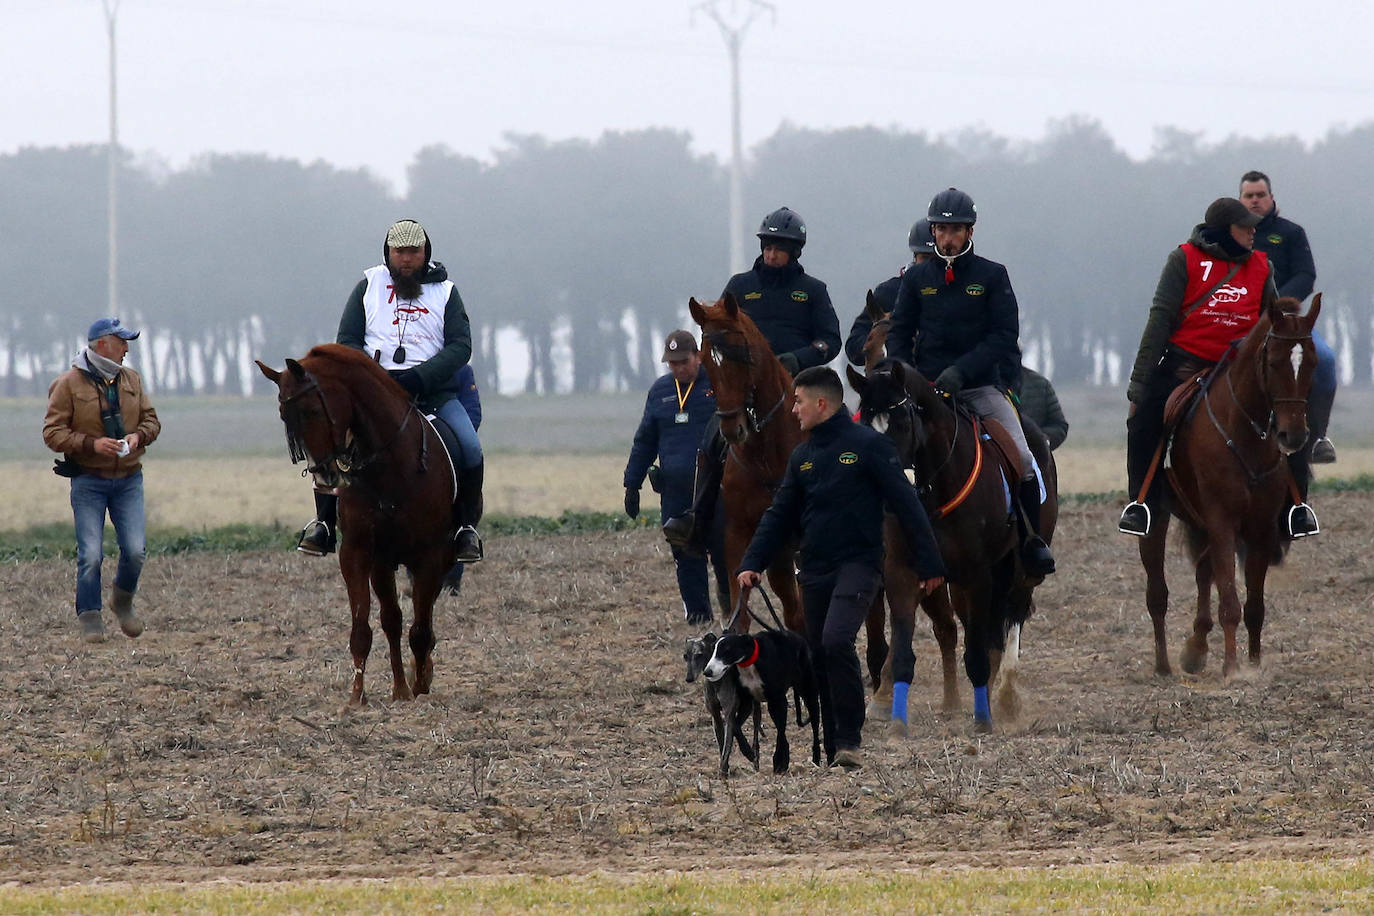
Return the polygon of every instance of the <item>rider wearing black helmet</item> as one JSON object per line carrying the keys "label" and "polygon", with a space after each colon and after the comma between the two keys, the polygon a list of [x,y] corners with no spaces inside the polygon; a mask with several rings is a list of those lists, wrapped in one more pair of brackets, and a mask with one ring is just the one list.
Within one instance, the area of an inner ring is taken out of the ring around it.
{"label": "rider wearing black helmet", "polygon": [[972,197],[954,187],[937,193],[927,209],[935,241],[935,257],[906,271],[900,287],[887,343],[888,355],[913,365],[942,391],[956,396],[977,415],[995,417],[1014,439],[1024,470],[1017,495],[1022,509],[1022,560],[1027,572],[1036,577],[1054,572],[1054,559],[1045,541],[1039,535],[1041,501],[1035,463],[1007,389],[1015,380],[1002,377],[1020,364],[1018,307],[1005,266],[974,254],[972,238],[977,212]]}
{"label": "rider wearing black helmet", "polygon": [[[923,217],[915,222],[909,232],[908,243],[913,259],[901,268],[897,275],[882,282],[872,289],[873,296],[884,312],[891,313],[894,309],[902,277],[910,268],[934,257],[934,242],[929,220]],[[846,354],[851,363],[862,368],[865,363],[864,346],[874,323],[865,310],[860,311],[853,324],[845,345]]]}
{"label": "rider wearing black helmet", "polygon": [[[721,295],[732,295],[742,310],[752,319],[790,375],[831,361],[841,346],[838,321],[825,283],[807,274],[798,261],[807,239],[806,225],[798,212],[783,206],[764,217],[758,230],[761,252],[750,270],[732,276]],[[662,528],[671,545],[697,553],[702,552],[723,468],[725,443],[719,435],[719,421],[708,424],[699,455],[693,505],[685,514],[669,519]]]}

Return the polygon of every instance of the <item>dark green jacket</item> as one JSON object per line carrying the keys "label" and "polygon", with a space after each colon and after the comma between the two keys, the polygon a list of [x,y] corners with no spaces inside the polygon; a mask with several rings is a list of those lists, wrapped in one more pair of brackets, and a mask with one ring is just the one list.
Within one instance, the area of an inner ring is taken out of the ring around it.
{"label": "dark green jacket", "polygon": [[1038,425],[1047,438],[1051,450],[1056,449],[1067,437],[1069,425],[1052,384],[1046,377],[1022,365],[1021,370],[1021,386],[1019,398],[1019,407],[1021,414],[1028,417]]}

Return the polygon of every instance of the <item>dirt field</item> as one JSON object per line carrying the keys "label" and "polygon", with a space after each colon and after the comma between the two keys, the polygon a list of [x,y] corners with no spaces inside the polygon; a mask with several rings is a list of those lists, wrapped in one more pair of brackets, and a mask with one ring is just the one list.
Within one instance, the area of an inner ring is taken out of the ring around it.
{"label": "dirt field", "polygon": [[[1182,861],[1359,854],[1374,821],[1374,683],[1366,654],[1374,641],[1369,564],[1374,497],[1348,494],[1320,501],[1324,536],[1295,546],[1288,565],[1272,578],[1264,667],[1230,686],[1221,684],[1216,650],[1201,678],[1155,679],[1133,541],[1113,533],[1114,506],[1071,507],[1062,517],[1056,550],[1062,571],[1043,590],[1024,644],[1022,719],[977,737],[968,712],[939,714],[933,641],[921,633],[910,738],[867,729],[868,767],[854,774],[797,766],[784,778],[740,768],[728,783],[714,775],[714,744],[698,687],[682,683],[680,622],[668,557],[655,533],[489,541],[491,560],[473,571],[462,597],[441,605],[434,695],[413,704],[393,704],[380,631],[367,674],[372,706],[358,715],[340,714],[347,688],[346,605],[336,565],[283,552],[151,560],[140,600],[150,627],[142,638],[89,647],[78,642],[70,609],[71,564],[47,561],[8,568],[0,624],[9,667],[0,701],[0,881],[65,883],[104,880],[280,879],[356,875],[636,872],[659,869],[884,867]],[[1176,561],[1171,636],[1176,653],[1190,620],[1190,578]]]}

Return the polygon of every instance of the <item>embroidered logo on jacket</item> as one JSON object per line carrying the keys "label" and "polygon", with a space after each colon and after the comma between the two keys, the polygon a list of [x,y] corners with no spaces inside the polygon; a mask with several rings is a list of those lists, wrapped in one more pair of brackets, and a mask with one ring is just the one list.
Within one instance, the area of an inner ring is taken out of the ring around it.
{"label": "embroidered logo on jacket", "polygon": [[809,299],[809,295],[805,291],[799,290],[794,290],[791,294],[792,300],[798,302],[804,302]]}
{"label": "embroidered logo on jacket", "polygon": [[813,469],[813,463],[809,460],[807,460],[802,462],[799,466],[799,471],[803,472],[807,472]]}
{"label": "embroidered logo on jacket", "polygon": [[755,291],[746,293],[744,297],[747,300],[757,300],[762,298],[762,292]]}
{"label": "embroidered logo on jacket", "polygon": [[1283,240],[1282,236],[1278,234],[1271,234],[1266,237],[1266,239],[1270,244],[1277,245],[1282,244]]}
{"label": "embroidered logo on jacket", "polygon": [[839,455],[838,459],[841,464],[850,465],[857,463],[858,459],[858,455],[851,451],[846,451]]}
{"label": "embroidered logo on jacket", "polygon": [[985,292],[985,286],[975,283],[967,286],[965,290],[966,293],[971,296],[982,296]]}
{"label": "embroidered logo on jacket", "polygon": [[925,287],[920,290],[920,294],[924,296],[928,296],[935,295],[939,292],[935,287]]}

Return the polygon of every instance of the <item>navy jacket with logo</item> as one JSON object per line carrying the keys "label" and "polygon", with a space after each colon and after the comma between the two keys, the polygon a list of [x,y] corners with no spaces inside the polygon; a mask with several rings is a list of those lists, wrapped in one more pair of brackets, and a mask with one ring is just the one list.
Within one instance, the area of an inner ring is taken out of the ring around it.
{"label": "navy jacket with logo", "polygon": [[1315,283],[1316,272],[1312,252],[1304,229],[1299,225],[1278,215],[1278,209],[1275,205],[1256,227],[1254,250],[1265,252],[1273,269],[1274,279],[1279,297],[1291,297],[1302,300],[1311,294]]}
{"label": "navy jacket with logo", "polygon": [[[838,354],[841,343],[838,321],[825,283],[807,274],[798,262],[792,261],[784,268],[768,268],[759,256],[755,261],[753,269],[731,277],[722,294],[730,293],[763,334],[776,356],[791,352],[802,369],[826,364]],[[824,349],[813,346],[815,342],[821,343]]]}
{"label": "navy jacket with logo", "polygon": [[690,506],[695,475],[697,450],[707,423],[716,410],[715,398],[704,365],[687,393],[685,385],[687,423],[678,423],[675,418],[680,411],[674,376],[670,373],[657,378],[648,392],[643,415],[634,437],[630,455],[624,473],[623,484],[626,488],[639,489],[651,464],[657,459],[661,469],[661,506],[667,516],[679,514]]}
{"label": "navy jacket with logo", "polygon": [[[865,311],[860,311],[852,325],[849,335],[845,342],[845,350],[850,362],[862,368],[865,364],[863,348],[874,324]],[[890,313],[894,309],[903,274],[899,274],[875,286],[872,291],[875,299],[883,311]]]}
{"label": "navy jacket with logo", "polygon": [[800,564],[803,581],[833,574],[844,564],[858,562],[881,571],[883,560],[883,505],[898,517],[913,555],[907,558],[923,579],[946,575],[928,516],[903,471],[894,445],[887,437],[853,421],[844,408],[811,430],[810,437],[792,452],[784,479],[758,526],[743,559],[740,569],[762,571],[799,528],[801,533]]}
{"label": "navy jacket with logo", "polygon": [[1004,266],[970,252],[954,260],[952,282],[946,283],[946,261],[937,257],[909,269],[903,276],[887,342],[887,354],[914,366],[931,381],[952,364],[958,367],[966,388],[1010,384],[1011,380],[999,378],[999,363],[1020,365],[1018,305]]}

